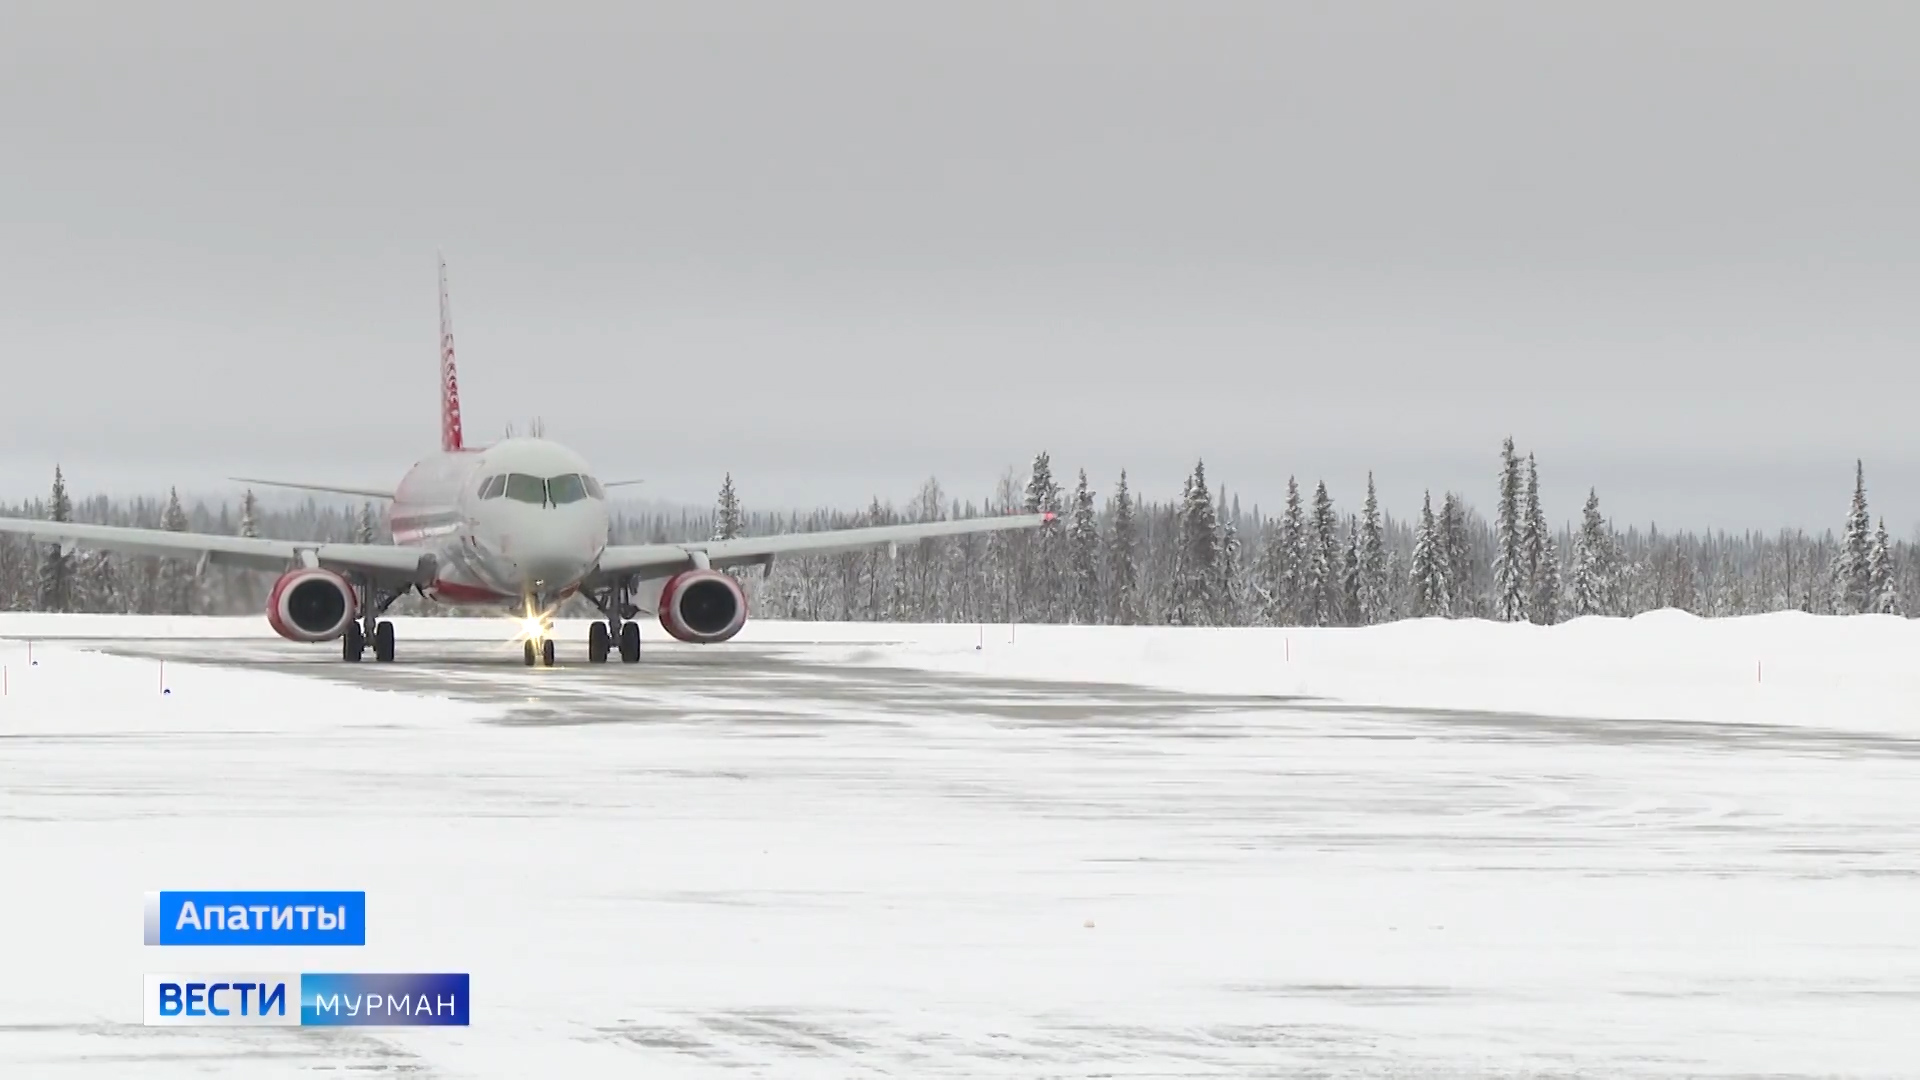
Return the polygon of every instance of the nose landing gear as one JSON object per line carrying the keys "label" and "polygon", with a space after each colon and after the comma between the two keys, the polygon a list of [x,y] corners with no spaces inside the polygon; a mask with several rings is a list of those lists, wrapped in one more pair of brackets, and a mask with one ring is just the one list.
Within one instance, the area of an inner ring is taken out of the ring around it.
{"label": "nose landing gear", "polygon": [[550,611],[551,607],[530,601],[527,607],[528,614],[524,620],[523,661],[526,666],[535,666],[536,661],[547,667],[554,667],[556,654],[552,620],[547,614],[535,615],[536,611]]}

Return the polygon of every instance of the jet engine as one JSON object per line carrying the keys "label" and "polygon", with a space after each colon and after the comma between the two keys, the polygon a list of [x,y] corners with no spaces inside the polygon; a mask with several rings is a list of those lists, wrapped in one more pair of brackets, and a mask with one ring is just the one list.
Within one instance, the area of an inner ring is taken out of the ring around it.
{"label": "jet engine", "polygon": [[285,572],[273,586],[267,602],[267,618],[274,631],[286,639],[306,643],[326,641],[340,637],[358,615],[356,591],[344,577],[328,569],[302,568]]}
{"label": "jet engine", "polygon": [[683,642],[707,644],[726,641],[738,633],[747,619],[747,602],[742,588],[732,576],[713,570],[690,570],[679,573],[667,580],[661,591],[658,604],[659,619],[664,629],[673,637]]}

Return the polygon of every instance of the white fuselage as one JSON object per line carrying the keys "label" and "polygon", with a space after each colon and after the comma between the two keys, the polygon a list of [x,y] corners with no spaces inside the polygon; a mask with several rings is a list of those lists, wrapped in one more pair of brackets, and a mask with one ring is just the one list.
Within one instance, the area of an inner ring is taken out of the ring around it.
{"label": "white fuselage", "polygon": [[390,514],[394,544],[433,551],[439,562],[438,578],[423,590],[433,600],[453,604],[517,605],[526,598],[558,598],[570,594],[596,566],[608,541],[609,519],[604,490],[578,454],[546,439],[512,438],[484,448],[437,453],[413,465],[396,490]]}

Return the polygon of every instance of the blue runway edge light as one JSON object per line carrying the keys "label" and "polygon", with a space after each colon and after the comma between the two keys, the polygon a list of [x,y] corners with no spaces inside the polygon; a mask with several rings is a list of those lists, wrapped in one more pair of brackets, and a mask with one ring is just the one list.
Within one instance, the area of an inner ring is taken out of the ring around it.
{"label": "blue runway edge light", "polygon": [[463,973],[196,973],[146,975],[145,1026],[376,1026],[381,1027],[470,1026],[469,974]]}
{"label": "blue runway edge light", "polygon": [[165,946],[274,945],[364,946],[366,942],[366,893],[362,891],[158,891],[145,894],[144,944]]}

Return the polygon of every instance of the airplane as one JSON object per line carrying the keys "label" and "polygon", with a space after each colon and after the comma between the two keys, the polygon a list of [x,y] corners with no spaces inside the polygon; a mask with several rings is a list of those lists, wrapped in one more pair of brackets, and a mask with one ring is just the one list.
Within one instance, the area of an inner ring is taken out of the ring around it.
{"label": "airplane", "polygon": [[716,644],[737,636],[748,617],[745,593],[728,568],[759,565],[769,573],[776,558],[839,553],[975,533],[1041,527],[1058,515],[1038,513],[722,540],[611,545],[607,488],[638,481],[601,482],[578,453],[544,437],[511,437],[472,448],[464,440],[445,261],[440,259],[440,450],[416,462],[392,490],[287,481],[252,481],[275,486],[390,501],[391,545],[272,539],[0,517],[0,531],[58,543],[64,552],[82,546],[134,555],[196,560],[196,573],[213,564],[281,572],[265,602],[267,622],[280,637],[306,644],[340,640],[343,661],[359,662],[370,645],[377,662],[396,658],[394,625],[381,617],[396,600],[412,592],[440,604],[498,608],[519,620],[524,664],[555,666],[552,614],[571,596],[583,596],[606,617],[590,625],[588,661],[603,664],[615,650],[626,664],[640,659],[641,640],[635,596],[647,582],[662,581],[655,612],[665,632],[683,643]]}

